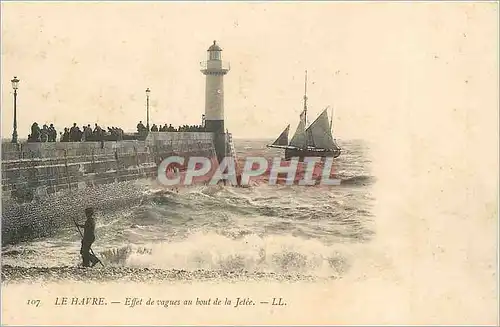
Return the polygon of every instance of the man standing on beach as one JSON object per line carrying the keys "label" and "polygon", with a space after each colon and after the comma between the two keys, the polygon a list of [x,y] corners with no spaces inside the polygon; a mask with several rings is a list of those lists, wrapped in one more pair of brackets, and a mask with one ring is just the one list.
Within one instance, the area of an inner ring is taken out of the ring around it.
{"label": "man standing on beach", "polygon": [[85,214],[87,218],[83,225],[75,224],[79,227],[84,228],[84,231],[81,246],[80,254],[82,255],[83,263],[83,267],[92,267],[96,265],[99,261],[99,259],[90,253],[91,249],[91,246],[95,240],[95,225],[94,212],[93,208],[85,208]]}

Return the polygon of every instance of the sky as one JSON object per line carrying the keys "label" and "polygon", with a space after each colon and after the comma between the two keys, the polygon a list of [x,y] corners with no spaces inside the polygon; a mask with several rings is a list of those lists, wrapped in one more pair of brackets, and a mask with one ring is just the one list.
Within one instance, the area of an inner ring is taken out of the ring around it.
{"label": "sky", "polygon": [[494,4],[356,3],[329,2],[225,3],[152,2],[148,3],[120,2],[86,3],[60,2],[2,3],[2,136],[7,137],[12,133],[13,97],[10,80],[15,75],[21,80],[18,92],[18,130],[21,137],[26,137],[32,122],[53,123],[60,129],[73,123],[84,124],[96,122],[103,126],[120,126],[125,130],[134,130],[138,120],[146,121],[145,88],[151,88],[150,112],[152,123],[199,124],[204,110],[205,78],[200,71],[200,61],[206,60],[206,51],[215,39],[223,49],[223,60],[230,62],[231,70],[224,80],[226,126],[236,138],[275,138],[288,123],[295,130],[302,105],[304,85],[304,71],[308,70],[309,122],[327,106],[334,107],[334,136],[340,139],[358,138],[380,140],[388,129],[398,130],[404,126],[460,116],[462,110],[485,110],[480,103],[468,104],[463,100],[496,85],[491,70],[496,67],[495,46],[490,39],[498,37],[496,20],[497,8]]}

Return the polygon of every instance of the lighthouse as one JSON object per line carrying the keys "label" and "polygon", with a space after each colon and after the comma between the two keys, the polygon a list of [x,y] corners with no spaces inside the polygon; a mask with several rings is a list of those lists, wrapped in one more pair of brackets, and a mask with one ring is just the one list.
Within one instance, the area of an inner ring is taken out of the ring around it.
{"label": "lighthouse", "polygon": [[206,77],[205,100],[205,125],[207,131],[217,133],[224,133],[224,94],[223,77],[229,72],[230,68],[228,63],[222,61],[222,50],[215,40],[213,43],[207,50],[207,60],[201,63],[202,67],[201,71]]}
{"label": "lighthouse", "polygon": [[219,161],[225,156],[226,146],[224,123],[224,88],[223,79],[230,69],[229,63],[222,61],[222,50],[215,40],[207,51],[207,60],[201,63],[201,72],[206,76],[205,99],[205,131],[214,133],[215,147]]}

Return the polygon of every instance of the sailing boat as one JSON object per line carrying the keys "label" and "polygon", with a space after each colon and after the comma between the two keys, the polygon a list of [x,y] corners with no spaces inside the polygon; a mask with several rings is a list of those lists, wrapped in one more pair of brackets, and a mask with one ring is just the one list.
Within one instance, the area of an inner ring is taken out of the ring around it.
{"label": "sailing boat", "polygon": [[325,108],[315,121],[306,128],[307,124],[307,70],[305,73],[305,82],[304,105],[303,110],[300,115],[299,123],[295,132],[289,143],[288,137],[290,125],[287,126],[276,140],[272,144],[266,146],[272,148],[280,148],[285,149],[285,160],[289,160],[293,157],[299,157],[300,162],[306,157],[330,157],[337,158],[341,153],[341,149],[337,144],[332,134],[332,127],[333,111],[330,121],[328,119],[327,108]]}

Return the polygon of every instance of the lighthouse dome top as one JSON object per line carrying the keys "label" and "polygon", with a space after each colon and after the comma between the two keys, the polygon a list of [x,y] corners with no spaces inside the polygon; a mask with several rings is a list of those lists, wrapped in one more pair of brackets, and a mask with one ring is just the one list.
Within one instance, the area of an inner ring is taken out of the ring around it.
{"label": "lighthouse dome top", "polygon": [[216,40],[214,40],[212,45],[209,47],[207,51],[222,51],[222,49],[216,42]]}

